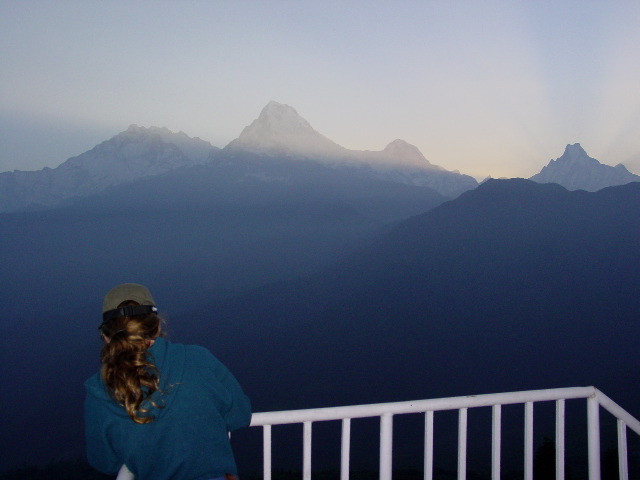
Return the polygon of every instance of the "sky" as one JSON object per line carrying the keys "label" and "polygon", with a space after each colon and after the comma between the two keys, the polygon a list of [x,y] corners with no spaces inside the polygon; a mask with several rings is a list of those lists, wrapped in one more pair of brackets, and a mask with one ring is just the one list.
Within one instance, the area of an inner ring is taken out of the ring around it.
{"label": "sky", "polygon": [[567,144],[580,143],[589,155],[608,165],[624,164],[631,172],[640,174],[640,1],[542,0],[531,1],[286,0],[125,0],[0,0],[0,172],[54,167],[125,130],[130,125],[167,127],[224,147],[257,117],[270,100],[290,105],[319,132],[347,149],[380,150],[398,137],[418,147],[429,162],[481,178],[489,177],[529,177],[561,154]]}

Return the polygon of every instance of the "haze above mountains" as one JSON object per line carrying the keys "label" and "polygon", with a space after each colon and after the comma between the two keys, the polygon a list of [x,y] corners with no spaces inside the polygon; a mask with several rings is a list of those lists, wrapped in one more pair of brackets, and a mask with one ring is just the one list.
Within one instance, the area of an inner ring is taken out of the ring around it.
{"label": "haze above mountains", "polygon": [[[164,128],[131,126],[125,131],[98,145],[90,151],[69,159],[54,169],[47,168],[37,171],[17,171],[0,173],[0,212],[7,212],[55,207],[92,194],[145,177],[170,174],[178,169],[203,165],[218,169],[220,175],[231,174],[230,169],[251,163],[252,167],[241,174],[238,168],[226,181],[230,183],[243,182],[250,176],[253,180],[286,182],[288,176],[274,170],[285,162],[296,162],[295,168],[300,169],[302,165],[342,171],[346,175],[358,175],[401,184],[427,187],[449,199],[476,187],[479,183],[472,177],[431,164],[417,148],[402,140],[394,140],[383,151],[355,151],[344,148],[317,132],[292,107],[271,101],[255,120],[241,132],[240,136],[221,149],[199,138],[190,138],[184,132],[174,133]],[[568,145],[561,158],[553,160],[531,179],[541,183],[557,183],[571,190],[597,191],[602,188],[640,180],[640,176],[632,174],[622,164],[612,168],[588,156],[579,144]]]}

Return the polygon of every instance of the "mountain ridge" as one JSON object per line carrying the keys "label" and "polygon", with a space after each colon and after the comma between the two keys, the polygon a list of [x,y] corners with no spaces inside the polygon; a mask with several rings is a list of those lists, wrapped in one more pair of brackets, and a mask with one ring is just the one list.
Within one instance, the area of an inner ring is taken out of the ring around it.
{"label": "mountain ridge", "polygon": [[268,158],[281,157],[318,162],[337,168],[350,168],[369,169],[370,173],[380,179],[412,185],[429,187],[441,194],[453,198],[463,192],[477,186],[477,181],[470,176],[446,170],[442,167],[431,164],[417,148],[405,141],[397,139],[391,142],[381,151],[361,151],[344,148],[319,133],[292,107],[272,101],[262,111],[259,117],[249,126],[244,129],[239,138],[231,142],[223,149],[222,156],[226,154],[234,156],[250,153]]}
{"label": "mountain ridge", "polygon": [[[570,191],[556,184],[540,184],[524,179],[493,180],[431,210],[410,218],[331,269],[307,279],[296,279],[248,292],[236,298],[205,305],[193,315],[198,319],[211,315],[228,319],[228,325],[220,328],[230,338],[241,338],[243,331],[236,324],[260,311],[257,337],[268,334],[283,350],[296,352],[296,363],[288,382],[300,377],[317,379],[312,385],[295,384],[300,398],[313,399],[315,407],[330,406],[337,392],[323,392],[313,387],[338,382],[354,387],[339,400],[343,403],[385,402],[410,398],[463,395],[470,390],[480,393],[556,387],[571,384],[595,384],[627,402],[636,398],[627,391],[634,370],[629,358],[639,358],[634,340],[640,332],[637,321],[640,310],[638,297],[640,250],[640,183],[606,188],[596,192]],[[281,372],[285,363],[273,350],[256,343],[251,347],[259,361]],[[274,389],[273,408],[301,408],[301,404]],[[616,369],[598,359],[615,357]],[[206,333],[194,327],[194,338]],[[267,382],[256,388],[268,388]]]}
{"label": "mountain ridge", "polygon": [[17,171],[0,173],[0,212],[15,211],[23,209],[53,207],[73,199],[101,191],[111,186],[130,182],[139,178],[161,174],[181,167],[196,165],[208,162],[219,149],[200,139],[191,139],[182,132],[174,133],[165,128],[152,127],[148,128],[131,125],[128,129],[101,143],[83,154],[70,158],[54,169],[47,168],[37,171]]}
{"label": "mountain ridge", "polygon": [[539,183],[557,183],[570,190],[582,190],[594,192],[606,187],[626,184],[632,182],[640,181],[640,176],[630,173],[622,163],[614,167],[604,164],[589,156],[579,143],[567,145],[562,156],[550,162],[537,174],[529,178]]}
{"label": "mountain ridge", "polygon": [[[196,137],[191,139],[184,132],[174,133],[163,127],[139,127],[134,125],[83,154],[70,158],[54,169],[47,168],[32,172],[17,171],[0,173],[0,212],[4,212],[54,207],[103,190],[113,185],[127,183],[138,178],[163,174],[174,169],[206,164],[229,165],[240,163],[256,165],[261,162],[262,174],[246,173],[256,179],[261,176],[267,181],[274,181],[278,177],[264,172],[270,164],[286,162],[315,162],[334,168],[359,171],[360,175],[369,176],[385,181],[428,187],[445,196],[453,197],[466,190],[477,187],[477,182],[472,177],[448,171],[430,164],[417,148],[401,141],[391,142],[382,152],[352,151],[338,145],[314,130],[292,107],[271,101],[253,122],[243,130],[239,137],[220,149]],[[402,165],[406,158],[412,165]]]}
{"label": "mountain ridge", "polygon": [[[252,165],[256,171],[244,173],[254,181],[287,181],[279,165],[288,162],[317,163],[333,168],[352,171],[357,170],[362,175],[402,184],[427,187],[449,198],[455,198],[462,193],[477,187],[479,183],[472,177],[430,163],[418,148],[401,139],[393,140],[381,151],[350,150],[339,145],[318,132],[290,106],[272,100],[262,110],[257,118],[241,131],[239,136],[221,149],[197,137],[192,138],[183,132],[174,133],[164,127],[140,127],[135,125],[79,155],[70,158],[55,168],[47,168],[37,171],[17,171],[0,173],[0,212],[48,208],[68,203],[118,184],[125,184],[135,179],[163,174],[175,169],[207,164],[230,167],[234,164]],[[615,167],[607,166],[588,156],[579,144],[567,145],[563,155],[546,166],[530,179],[540,183],[557,183],[571,190],[596,191],[605,187],[640,180],[640,176],[632,174],[621,164]],[[282,173],[269,172],[271,166]]]}

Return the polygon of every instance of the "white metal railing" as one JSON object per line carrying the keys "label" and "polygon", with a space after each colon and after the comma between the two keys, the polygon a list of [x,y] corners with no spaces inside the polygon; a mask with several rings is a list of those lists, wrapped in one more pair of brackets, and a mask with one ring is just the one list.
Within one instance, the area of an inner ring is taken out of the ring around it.
{"label": "white metal railing", "polygon": [[587,399],[588,466],[589,480],[601,480],[600,453],[600,406],[617,418],[618,464],[620,480],[628,480],[627,427],[640,436],[640,422],[593,386],[529,391],[378,404],[256,413],[252,417],[251,427],[263,427],[263,480],[271,480],[272,468],[272,445],[271,438],[272,426],[287,424],[303,424],[303,480],[311,480],[311,458],[312,426],[314,422],[337,420],[342,421],[341,456],[341,480],[349,480],[351,420],[357,418],[380,417],[380,480],[392,480],[393,420],[394,414],[425,413],[424,446],[424,480],[432,480],[434,460],[433,451],[434,411],[458,410],[458,480],[466,480],[467,444],[467,409],[481,407],[492,407],[492,441],[491,470],[492,480],[499,480],[501,471],[501,407],[505,405],[524,404],[524,480],[533,480],[533,434],[534,402],[556,401],[556,426],[555,437],[556,459],[556,480],[565,480],[565,401],[572,399]]}

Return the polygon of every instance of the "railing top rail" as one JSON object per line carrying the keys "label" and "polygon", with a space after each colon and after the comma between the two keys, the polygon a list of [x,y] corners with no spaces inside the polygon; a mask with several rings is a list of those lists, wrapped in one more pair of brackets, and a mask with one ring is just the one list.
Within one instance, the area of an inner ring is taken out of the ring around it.
{"label": "railing top rail", "polygon": [[299,423],[306,422],[337,420],[348,418],[360,418],[381,416],[387,414],[395,414],[418,413],[429,411],[454,410],[462,408],[469,408],[543,401],[586,398],[596,395],[597,389],[592,386],[587,387],[577,387],[479,395],[410,401],[350,406],[332,407],[284,411],[264,412],[253,414],[251,426],[256,426]]}
{"label": "railing top rail", "polygon": [[640,435],[640,422],[606,395],[600,391],[596,389],[596,398],[601,406],[617,418],[621,420],[631,429],[639,435]]}

